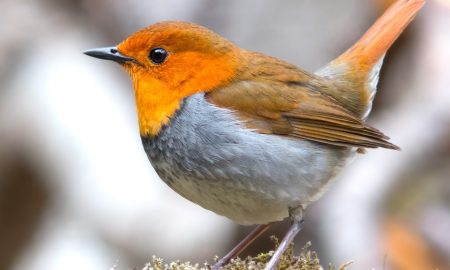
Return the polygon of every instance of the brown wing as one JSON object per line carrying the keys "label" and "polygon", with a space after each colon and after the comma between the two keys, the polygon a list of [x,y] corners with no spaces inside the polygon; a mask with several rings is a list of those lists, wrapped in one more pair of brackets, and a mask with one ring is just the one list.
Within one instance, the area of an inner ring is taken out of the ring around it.
{"label": "brown wing", "polygon": [[298,76],[293,80],[287,82],[284,78],[280,80],[258,76],[259,81],[251,80],[240,80],[224,88],[217,89],[206,94],[206,99],[217,106],[232,109],[238,118],[249,128],[261,133],[282,135],[310,140],[333,145],[372,148],[382,147],[392,149],[399,149],[398,147],[388,142],[389,138],[378,130],[367,125],[329,96],[317,91],[317,80],[315,86],[304,83],[305,79]]}

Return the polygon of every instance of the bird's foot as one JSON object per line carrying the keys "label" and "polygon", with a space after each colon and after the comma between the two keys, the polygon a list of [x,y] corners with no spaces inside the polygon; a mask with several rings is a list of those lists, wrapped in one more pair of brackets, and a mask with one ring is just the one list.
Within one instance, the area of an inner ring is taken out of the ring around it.
{"label": "bird's foot", "polygon": [[246,248],[256,239],[270,227],[271,223],[267,224],[259,225],[248,235],[237,245],[227,254],[212,266],[211,270],[218,270],[222,267],[230,262],[233,258],[237,256]]}
{"label": "bird's foot", "polygon": [[268,263],[265,268],[265,270],[276,270],[276,267],[281,258],[282,255],[286,250],[295,237],[301,230],[303,227],[304,220],[303,219],[303,206],[298,207],[289,209],[289,214],[292,221],[292,224],[285,236]]}

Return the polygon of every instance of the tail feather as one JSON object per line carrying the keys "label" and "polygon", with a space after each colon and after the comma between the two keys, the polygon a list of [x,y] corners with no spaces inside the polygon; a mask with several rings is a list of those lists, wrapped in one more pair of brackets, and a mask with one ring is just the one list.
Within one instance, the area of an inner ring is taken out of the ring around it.
{"label": "tail feather", "polygon": [[403,31],[414,18],[417,13],[425,3],[425,0],[399,0],[390,7],[369,29],[353,46],[332,62],[336,64],[343,63],[350,63],[354,65],[358,65],[359,70],[369,73],[372,68],[386,52]]}
{"label": "tail feather", "polygon": [[425,0],[399,0],[389,7],[385,12],[352,47],[345,52],[316,73],[323,77],[332,79],[332,82],[337,82],[330,85],[325,91],[346,106],[350,110],[360,117],[365,118],[370,111],[371,105],[376,92],[379,71],[381,67],[383,58],[386,52],[412,20],[425,3]]}

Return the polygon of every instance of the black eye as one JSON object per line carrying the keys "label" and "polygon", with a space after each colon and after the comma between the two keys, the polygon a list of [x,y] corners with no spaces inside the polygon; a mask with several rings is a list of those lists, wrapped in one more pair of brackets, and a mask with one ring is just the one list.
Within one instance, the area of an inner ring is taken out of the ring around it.
{"label": "black eye", "polygon": [[160,64],[160,63],[164,62],[167,57],[168,54],[166,50],[162,48],[155,48],[151,50],[149,54],[149,57],[152,62],[156,64]]}

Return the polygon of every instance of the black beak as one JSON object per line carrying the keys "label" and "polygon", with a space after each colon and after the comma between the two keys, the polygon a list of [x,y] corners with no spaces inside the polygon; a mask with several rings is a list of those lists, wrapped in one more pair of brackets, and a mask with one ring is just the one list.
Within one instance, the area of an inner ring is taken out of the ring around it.
{"label": "black beak", "polygon": [[111,60],[120,63],[130,62],[129,61],[135,62],[137,61],[133,58],[123,55],[118,51],[116,47],[105,47],[103,48],[97,48],[84,51],[84,54],[94,57],[107,60]]}

